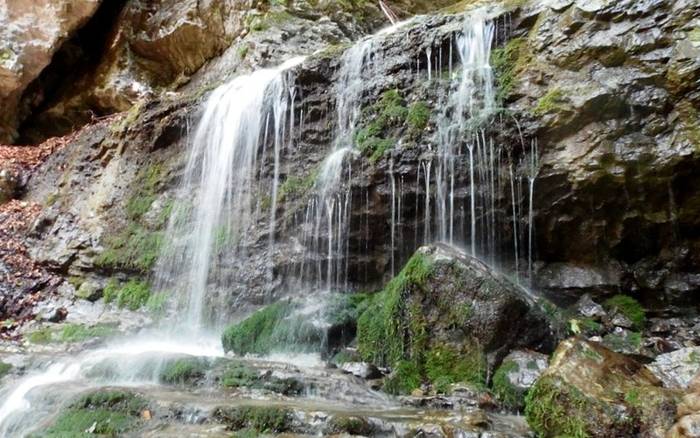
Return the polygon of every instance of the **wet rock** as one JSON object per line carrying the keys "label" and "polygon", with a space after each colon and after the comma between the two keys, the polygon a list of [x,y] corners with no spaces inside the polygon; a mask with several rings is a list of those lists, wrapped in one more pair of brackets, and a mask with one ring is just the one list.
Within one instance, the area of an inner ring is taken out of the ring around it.
{"label": "wet rock", "polygon": [[86,280],[81,283],[76,292],[75,295],[77,298],[82,299],[93,302],[97,300],[102,297],[102,293],[103,289],[101,285],[97,282],[93,280]]}
{"label": "wet rock", "polygon": [[619,290],[621,283],[621,270],[613,265],[603,268],[561,263],[547,264],[537,271],[536,275],[538,287],[552,293],[558,299],[569,297],[573,298],[585,294],[597,296],[613,293]]}
{"label": "wet rock", "polygon": [[547,319],[534,300],[526,292],[476,259],[453,247],[440,244],[420,248],[397,276],[373,299],[370,306],[358,319],[358,351],[364,359],[380,365],[394,366],[394,372],[387,382],[388,391],[407,393],[420,386],[422,381],[430,382],[443,392],[447,384],[462,382],[485,383],[486,371],[505,356],[512,348],[523,347],[547,348],[553,337]]}
{"label": "wet rock", "polygon": [[639,332],[635,332],[619,327],[615,327],[614,331],[602,337],[602,342],[605,346],[618,353],[633,354],[637,354],[641,352],[642,344],[642,336]]}
{"label": "wet rock", "polygon": [[700,370],[700,347],[690,347],[657,356],[653,363],[646,366],[662,381],[666,387],[678,389],[686,389],[693,378]]}
{"label": "wet rock", "polygon": [[19,181],[17,174],[9,169],[0,168],[0,204],[8,201],[14,198],[16,193]]}
{"label": "wet rock", "polygon": [[700,374],[697,374],[690,383],[688,387],[688,391],[684,396],[678,406],[677,413],[677,421],[669,431],[665,438],[695,438],[700,437]]}
{"label": "wet rock", "polygon": [[576,338],[572,338],[562,342],[555,352],[549,367],[537,381],[528,394],[526,404],[526,419],[535,432],[544,436],[572,435],[607,436],[636,436],[663,437],[673,422],[678,393],[662,387],[662,382],[645,367],[631,358],[611,351],[599,344]]}
{"label": "wet rock", "polygon": [[593,301],[589,294],[584,294],[579,300],[576,304],[576,309],[580,315],[589,318],[600,320],[604,318],[607,314],[604,309],[603,306]]}
{"label": "wet rock", "polygon": [[525,395],[548,366],[548,355],[527,350],[519,350],[512,352],[504,358],[503,362],[495,372],[492,381],[492,388],[501,403],[507,408],[513,410],[519,410],[524,407]]}
{"label": "wet rock", "polygon": [[341,365],[340,369],[344,372],[366,380],[376,379],[382,377],[382,374],[377,367],[372,364],[365,362],[346,362]]}

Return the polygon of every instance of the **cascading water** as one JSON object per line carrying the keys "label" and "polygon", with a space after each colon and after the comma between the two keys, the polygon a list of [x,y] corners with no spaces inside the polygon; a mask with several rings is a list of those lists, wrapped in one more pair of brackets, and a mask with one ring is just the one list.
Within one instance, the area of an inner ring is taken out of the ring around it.
{"label": "cascading water", "polygon": [[222,232],[227,238],[227,254],[238,258],[244,254],[243,237],[255,220],[255,197],[259,172],[259,152],[271,142],[273,151],[273,194],[276,189],[288,111],[294,98],[294,92],[289,87],[286,70],[304,60],[298,57],[277,68],[260,70],[250,75],[239,77],[214,91],[206,103],[204,112],[194,135],[177,206],[173,209],[168,228],[171,244],[164,251],[157,268],[156,285],[163,290],[173,286],[177,293],[177,315],[161,323],[161,328],[142,332],[134,337],[117,340],[98,350],[87,351],[78,357],[50,363],[2,391],[3,402],[0,406],[0,436],[23,436],[37,426],[36,415],[46,415],[66,397],[67,388],[59,388],[59,393],[52,391],[51,387],[68,382],[75,383],[74,391],[109,385],[140,385],[157,382],[160,369],[167,358],[176,355],[214,357],[224,355],[217,334],[207,334],[206,328],[218,324],[220,316],[207,304],[208,288],[224,280],[216,263],[217,239]]}
{"label": "cascading water", "polygon": [[[266,157],[259,158],[261,146],[271,141],[273,153],[273,169],[270,220],[270,230],[274,230],[281,151],[286,137],[288,110],[295,96],[289,85],[285,71],[304,60],[296,57],[278,68],[260,70],[250,75],[242,76],[215,90],[208,101],[203,116],[194,134],[178,202],[168,228],[168,235],[177,238],[164,252],[156,270],[156,289],[165,290],[171,287],[176,290],[178,310],[186,312],[182,322],[189,330],[200,330],[211,324],[215,326],[224,322],[218,310],[227,308],[223,303],[213,303],[207,307],[207,299],[213,296],[212,289],[227,287],[227,271],[218,265],[218,251],[223,249],[229,262],[246,256],[245,236],[257,221],[256,209],[268,188],[259,187],[258,178]],[[274,232],[270,232],[271,246],[274,239]]]}

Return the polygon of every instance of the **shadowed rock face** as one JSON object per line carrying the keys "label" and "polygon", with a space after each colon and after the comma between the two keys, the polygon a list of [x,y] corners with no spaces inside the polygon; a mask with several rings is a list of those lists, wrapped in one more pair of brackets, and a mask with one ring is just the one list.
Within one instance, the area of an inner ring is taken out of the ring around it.
{"label": "shadowed rock face", "polygon": [[[507,49],[508,70],[493,62],[504,112],[485,131],[520,162],[531,139],[538,139],[540,159],[534,194],[534,286],[560,301],[572,301],[585,292],[597,297],[620,292],[637,295],[647,307],[668,313],[697,310],[693,296],[700,286],[698,224],[697,162],[698,158],[697,91],[698,69],[697,21],[700,11],[692,1],[658,1],[646,2],[528,2],[506,15],[496,15],[496,51]],[[162,169],[150,210],[137,220],[141,228],[157,231],[152,220],[173,195],[173,188],[183,169],[186,129],[196,123],[206,86],[262,65],[275,65],[288,56],[327,48],[294,70],[297,85],[296,114],[304,113],[304,123],[295,132],[294,146],[284,151],[280,185],[290,177],[310,176],[330,151],[335,131],[335,96],[332,92],[345,43],[382,22],[374,10],[350,25],[341,25],[340,14],[302,6],[289,11],[293,18],[238,32],[232,10],[218,29],[232,39],[224,45],[217,36],[206,44],[211,61],[173,49],[190,47],[174,36],[160,38],[151,27],[155,22],[193,38],[194,29],[177,31],[179,13],[150,15],[135,12],[136,5],[128,4],[120,20],[128,20],[130,30],[121,36],[142,49],[139,56],[152,58],[142,65],[171,78],[199,67],[181,93],[164,93],[116,118],[107,130],[90,131],[41,169],[30,183],[29,199],[43,201],[56,192],[38,231],[37,257],[64,273],[83,276],[146,275],[149,267],[105,266],[94,263],[108,246],[105,237],[134,224],[125,207],[141,185],[138,172],[154,165]],[[366,83],[360,106],[370,112],[386,91],[396,89],[406,107],[418,101],[426,103],[430,116],[425,130],[417,133],[404,124],[388,128],[381,134],[396,141],[389,152],[372,162],[368,154],[351,156],[353,177],[348,183],[353,195],[348,257],[348,284],[350,289],[377,289],[391,277],[390,256],[393,249],[396,266],[401,266],[423,242],[425,191],[421,163],[434,157],[438,109],[447,89],[439,79],[427,82],[425,49],[443,47],[443,71],[447,66],[450,35],[461,29],[462,17],[438,15],[419,19],[387,38],[377,50],[377,73]],[[268,252],[269,214],[261,214],[245,245],[249,256],[244,262],[223,259],[234,287],[212,293],[229,297],[231,309],[244,309],[247,303],[261,304],[298,286],[291,278],[302,263],[315,263],[325,255],[305,253],[299,246],[300,220],[311,194],[302,192],[278,203],[275,252]],[[494,204],[503,269],[513,269],[510,187],[505,183]],[[390,168],[397,188],[403,182],[397,237],[391,249],[390,226],[392,195]],[[469,178],[456,179],[455,200],[460,205],[468,205]],[[268,162],[260,173],[260,200],[270,191],[272,167]],[[134,72],[115,63],[110,70],[128,77]],[[528,227],[526,214],[517,218],[521,235]],[[271,17],[263,9],[245,12],[246,16]],[[468,215],[461,209],[454,222],[468,222]],[[465,160],[458,162],[462,176],[469,174]],[[132,101],[129,94],[109,93]],[[272,262],[274,280],[267,277]],[[506,164],[498,172],[509,175]],[[90,204],[82,200],[91,192]],[[362,129],[370,117],[359,122]]]}
{"label": "shadowed rock face", "polygon": [[28,115],[35,105],[32,101],[23,101],[22,97],[27,88],[51,62],[53,56],[65,41],[90,19],[100,5],[100,0],[57,1],[53,0],[10,0],[5,3],[0,20],[0,38],[3,42],[3,47],[0,53],[0,125],[0,142],[11,142],[18,136],[17,129],[19,124]]}

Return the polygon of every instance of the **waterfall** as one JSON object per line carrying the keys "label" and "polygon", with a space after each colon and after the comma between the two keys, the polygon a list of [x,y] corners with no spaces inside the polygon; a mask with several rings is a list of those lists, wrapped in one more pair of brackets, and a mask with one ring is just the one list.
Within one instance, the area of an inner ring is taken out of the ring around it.
{"label": "waterfall", "polygon": [[288,83],[286,70],[304,60],[296,57],[277,68],[259,70],[249,75],[238,77],[215,90],[206,102],[204,112],[193,137],[183,180],[179,190],[178,201],[169,223],[167,234],[173,237],[172,244],[164,250],[156,271],[156,285],[159,290],[175,289],[178,299],[178,307],[185,315],[181,323],[191,329],[197,330],[219,322],[218,308],[224,307],[223,302],[208,306],[206,302],[213,288],[226,286],[226,274],[218,264],[217,250],[225,249],[227,259],[245,258],[245,237],[257,220],[255,209],[267,189],[258,187],[258,176],[266,162],[258,163],[261,147],[271,140],[273,152],[273,174],[270,219],[270,246],[274,240],[274,226],[280,162],[289,110],[295,93]]}
{"label": "waterfall", "polygon": [[[0,436],[23,436],[37,426],[36,415],[46,416],[65,398],[67,389],[58,387],[57,392],[44,388],[64,382],[75,381],[81,382],[73,391],[108,385],[128,385],[156,383],[165,360],[174,355],[186,355],[199,357],[218,357],[223,355],[218,334],[209,335],[201,329],[218,322],[216,309],[208,308],[206,301],[214,283],[223,281],[217,262],[218,239],[223,229],[227,257],[240,258],[246,254],[242,239],[256,220],[257,181],[266,157],[265,148],[272,147],[273,195],[276,190],[281,156],[287,129],[287,114],[295,97],[286,71],[304,59],[296,58],[277,68],[260,70],[248,75],[239,77],[216,89],[207,100],[203,114],[192,138],[184,177],[179,191],[178,204],[173,209],[167,232],[171,243],[164,250],[157,267],[155,279],[157,289],[176,288],[178,313],[159,328],[116,340],[100,349],[87,351],[78,356],[55,362],[43,369],[29,374],[14,385],[3,389],[0,410]],[[275,217],[272,211],[269,220],[274,221]],[[291,118],[289,129],[294,125]]]}

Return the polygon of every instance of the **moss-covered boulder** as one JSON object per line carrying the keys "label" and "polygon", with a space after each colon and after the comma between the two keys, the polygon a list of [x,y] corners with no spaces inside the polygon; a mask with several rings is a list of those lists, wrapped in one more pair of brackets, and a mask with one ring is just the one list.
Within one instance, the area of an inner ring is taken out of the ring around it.
{"label": "moss-covered boulder", "polygon": [[52,425],[43,431],[32,434],[32,438],[64,437],[101,436],[109,437],[120,436],[139,428],[143,420],[141,418],[144,411],[148,410],[148,402],[141,396],[130,392],[121,390],[102,389],[91,392],[80,397],[69,405],[67,409],[60,413]]}
{"label": "moss-covered boulder", "polygon": [[238,354],[267,354],[271,352],[321,352],[326,356],[331,356],[354,339],[356,330],[356,320],[366,304],[367,295],[362,294],[334,294],[313,297],[303,300],[283,300],[260,309],[242,321],[228,327],[222,337],[222,343],[225,351],[232,351]]}
{"label": "moss-covered boulder", "polygon": [[358,319],[358,349],[363,360],[394,368],[394,373],[384,388],[393,393],[407,393],[424,383],[431,383],[441,393],[453,383],[466,382],[483,387],[489,369],[499,362],[512,348],[521,347],[547,348],[551,338],[549,326],[545,316],[526,292],[489,268],[481,262],[450,246],[441,244],[420,248],[407,263],[401,272],[379,293],[374,296],[367,309]]}
{"label": "moss-covered boulder", "polygon": [[678,393],[663,387],[660,381],[645,367],[630,357],[611,351],[600,344],[577,338],[571,338],[561,343],[555,352],[549,367],[530,390],[526,399],[526,418],[533,430],[543,437],[612,437],[633,436],[662,437],[673,423]]}

